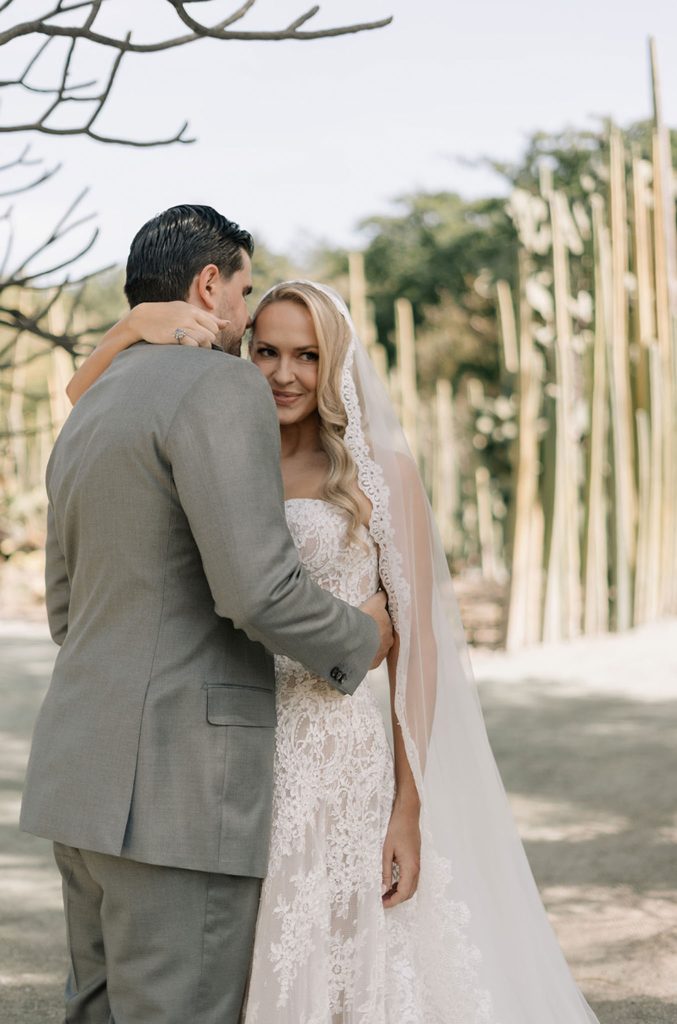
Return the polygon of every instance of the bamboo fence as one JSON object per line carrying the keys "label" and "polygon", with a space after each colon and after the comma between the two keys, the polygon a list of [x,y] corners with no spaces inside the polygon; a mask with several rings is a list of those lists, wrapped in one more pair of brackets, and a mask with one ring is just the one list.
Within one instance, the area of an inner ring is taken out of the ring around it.
{"label": "bamboo fence", "polygon": [[[424,390],[419,379],[414,316],[410,301],[400,297],[395,306],[395,360],[388,366],[385,347],[378,343],[361,253],[350,256],[350,303],[356,326],[391,395],[428,488],[443,542],[454,568],[472,566],[491,593],[506,593],[501,635],[508,648],[628,627],[677,612],[677,254],[675,238],[675,193],[669,134],[664,122],[655,48],[650,44],[654,133],[650,160],[627,148],[619,130],[610,127],[607,165],[582,202],[554,185],[545,167],[536,192],[515,191],[507,204],[519,239],[515,292],[503,279],[493,283],[501,343],[499,395],[491,397],[479,379],[467,378],[458,394],[443,377]],[[0,553],[7,557],[19,548],[42,515],[44,470],[51,446],[70,409],[64,386],[73,369],[69,354],[24,334],[12,347],[12,363],[0,376]],[[484,452],[490,438],[511,443],[509,494],[492,475]],[[474,446],[464,455],[460,407],[473,419]],[[0,325],[0,349],[10,352],[11,340]],[[589,288],[574,286],[585,264]],[[56,302],[51,316],[66,315]]]}
{"label": "bamboo fence", "polygon": [[[433,396],[420,394],[412,307],[406,299],[396,300],[395,362],[388,370],[379,365],[429,489],[446,551],[454,559],[459,531],[475,531],[480,571],[487,582],[508,579],[503,639],[510,650],[537,642],[625,628],[677,612],[677,250],[675,242],[675,190],[668,129],[664,123],[655,45],[650,41],[653,102],[653,138],[651,160],[627,150],[620,130],[609,128],[608,162],[598,182],[589,182],[586,202],[553,187],[551,175],[544,166],[536,194],[516,189],[507,205],[519,238],[518,294],[502,279],[494,284],[502,347],[501,392],[516,402],[509,521],[495,517],[497,489],[481,456],[487,437],[496,433],[496,402],[488,398],[479,379],[466,382],[466,396],[452,394],[450,382],[438,379]],[[476,410],[477,447],[470,495],[458,467],[454,407],[462,397]],[[359,312],[358,327],[374,346],[361,256],[353,253],[350,264],[352,309]],[[593,267],[591,287],[572,294],[572,280],[580,280],[582,265]]]}

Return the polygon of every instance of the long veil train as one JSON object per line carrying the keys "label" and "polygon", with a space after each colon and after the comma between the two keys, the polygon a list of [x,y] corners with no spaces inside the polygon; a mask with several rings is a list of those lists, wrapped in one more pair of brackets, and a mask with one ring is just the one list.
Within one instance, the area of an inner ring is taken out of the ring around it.
{"label": "long veil train", "polygon": [[353,339],[343,372],[342,395],[349,419],[344,439],[357,465],[360,485],[373,504],[370,530],[379,547],[381,575],[400,640],[395,706],[422,801],[422,867],[418,893],[417,968],[429,1013],[425,1024],[599,1024],[575,983],[547,917],[515,825],[487,737],[447,563],[429,503],[395,411],[361,341],[357,338],[347,307],[333,289],[323,288],[352,328]]}

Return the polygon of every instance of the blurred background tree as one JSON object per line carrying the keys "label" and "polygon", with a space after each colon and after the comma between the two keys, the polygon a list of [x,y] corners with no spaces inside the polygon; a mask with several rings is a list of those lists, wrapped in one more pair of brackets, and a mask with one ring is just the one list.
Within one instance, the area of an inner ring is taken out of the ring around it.
{"label": "blurred background tree", "polygon": [[[389,211],[367,217],[356,227],[363,252],[355,254],[318,239],[293,255],[275,251],[257,237],[253,302],[277,280],[301,275],[330,282],[353,304],[354,315],[411,437],[454,569],[463,579],[478,576],[499,602],[494,639],[510,628],[508,621],[534,621],[531,637],[573,635],[580,629],[625,626],[671,606],[670,589],[663,580],[660,595],[646,586],[663,551],[668,565],[672,479],[673,355],[672,287],[674,226],[669,158],[677,156],[677,136],[661,124],[654,53],[654,118],[619,129],[604,120],[595,128],[532,133],[515,164],[484,156],[473,162],[494,173],[494,193],[473,200],[451,191],[422,191],[396,197]],[[69,410],[63,389],[76,361],[88,352],[104,328],[124,311],[121,267],[78,277],[77,265],[96,243],[98,232],[80,194],[33,251],[15,258],[13,210],[4,211],[6,246],[0,281],[0,549],[5,558],[39,550],[42,540],[43,471],[53,439]],[[123,59],[212,39],[310,39],[383,27],[386,21],[310,31],[315,7],[281,30],[248,32],[240,24],[255,4],[250,0],[213,26],[192,19],[185,3],[165,0],[189,33],[141,43],[95,31],[101,0],[74,5],[59,2],[40,19],[0,30],[0,49],[28,40],[36,48],[14,77],[0,81],[0,91],[28,93],[37,105],[34,119],[0,126],[0,133],[85,135],[100,145],[156,146],[189,143],[186,124],[165,138],[143,139],[110,135],[100,125]],[[24,146],[1,170],[7,200],[28,198],[60,171],[44,164]],[[111,58],[99,82],[77,75],[78,47],[85,42]],[[520,489],[528,477],[531,513],[542,523],[536,541],[526,543]],[[50,82],[38,77],[43,55],[57,43],[62,64]],[[514,594],[536,593],[526,613]],[[592,585],[591,553],[603,551]],[[532,551],[526,588],[523,550]],[[0,8],[0,17],[13,10],[13,0]]]}

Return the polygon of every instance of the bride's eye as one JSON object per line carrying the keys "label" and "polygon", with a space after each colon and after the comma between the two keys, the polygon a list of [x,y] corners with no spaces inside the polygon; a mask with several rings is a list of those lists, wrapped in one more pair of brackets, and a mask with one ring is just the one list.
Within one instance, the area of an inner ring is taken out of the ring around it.
{"label": "bride's eye", "polygon": [[301,358],[308,357],[308,361],[317,361],[319,358],[319,353],[310,351],[301,354]]}
{"label": "bride's eye", "polygon": [[256,354],[275,357],[277,354],[275,350],[265,346],[258,346],[256,349]]}

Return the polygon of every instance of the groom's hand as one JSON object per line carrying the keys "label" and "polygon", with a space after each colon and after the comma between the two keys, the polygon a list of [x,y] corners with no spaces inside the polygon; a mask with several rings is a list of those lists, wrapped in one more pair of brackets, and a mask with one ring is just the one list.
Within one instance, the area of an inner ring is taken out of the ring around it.
{"label": "groom's hand", "polygon": [[361,606],[360,610],[372,617],[378,626],[380,642],[379,647],[371,667],[373,669],[378,667],[385,658],[393,644],[393,626],[386,608],[387,600],[385,592],[380,590]]}

